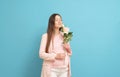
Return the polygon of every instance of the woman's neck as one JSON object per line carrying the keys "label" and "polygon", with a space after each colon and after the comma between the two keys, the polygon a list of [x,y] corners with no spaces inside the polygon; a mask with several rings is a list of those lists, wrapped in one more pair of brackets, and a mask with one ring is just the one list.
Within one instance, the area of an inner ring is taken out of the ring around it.
{"label": "woman's neck", "polygon": [[55,29],[54,31],[54,35],[56,35],[60,34],[60,33],[59,29]]}

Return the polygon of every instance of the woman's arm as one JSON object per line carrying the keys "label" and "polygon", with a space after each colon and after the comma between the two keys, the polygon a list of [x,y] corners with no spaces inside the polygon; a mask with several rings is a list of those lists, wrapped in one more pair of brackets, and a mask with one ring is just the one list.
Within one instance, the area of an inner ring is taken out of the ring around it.
{"label": "woman's arm", "polygon": [[69,43],[66,43],[63,45],[66,50],[68,55],[71,56],[72,55],[72,51]]}
{"label": "woman's arm", "polygon": [[47,33],[45,34],[43,34],[42,37],[39,51],[39,57],[45,60],[52,60],[50,61],[55,60],[56,54],[54,53],[46,53],[45,51],[47,40]]}

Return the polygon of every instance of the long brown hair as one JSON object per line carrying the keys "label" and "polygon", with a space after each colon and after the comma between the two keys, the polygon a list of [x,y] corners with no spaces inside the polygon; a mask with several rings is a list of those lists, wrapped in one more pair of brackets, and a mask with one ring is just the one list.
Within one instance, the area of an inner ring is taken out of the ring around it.
{"label": "long brown hair", "polygon": [[61,17],[61,15],[56,13],[55,13],[51,15],[49,19],[47,31],[47,39],[46,48],[45,52],[48,53],[49,45],[50,47],[50,42],[51,42],[54,30],[55,20],[55,16],[57,15]]}

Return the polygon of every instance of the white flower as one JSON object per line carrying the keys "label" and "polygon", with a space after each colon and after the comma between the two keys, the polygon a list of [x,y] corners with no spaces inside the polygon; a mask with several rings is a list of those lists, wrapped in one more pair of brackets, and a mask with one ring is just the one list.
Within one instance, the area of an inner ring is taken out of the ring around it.
{"label": "white flower", "polygon": [[63,27],[65,27],[63,23],[62,26]]}
{"label": "white flower", "polygon": [[67,27],[63,27],[63,32],[68,34],[69,30],[69,28]]}
{"label": "white flower", "polygon": [[71,30],[67,27],[63,25],[65,24],[62,24],[62,28],[61,26],[60,31],[61,31],[64,38],[63,43],[68,43],[71,39],[73,35],[72,33],[74,33],[69,31]]}
{"label": "white flower", "polygon": [[69,28],[64,26],[64,24],[62,24],[63,32],[63,33],[67,33],[68,35],[69,31]]}

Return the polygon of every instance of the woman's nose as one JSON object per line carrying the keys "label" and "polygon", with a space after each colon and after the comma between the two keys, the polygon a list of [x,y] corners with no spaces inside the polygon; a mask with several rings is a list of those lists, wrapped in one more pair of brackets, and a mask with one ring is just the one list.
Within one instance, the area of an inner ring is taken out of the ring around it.
{"label": "woman's nose", "polygon": [[62,24],[62,21],[59,21],[59,24]]}

